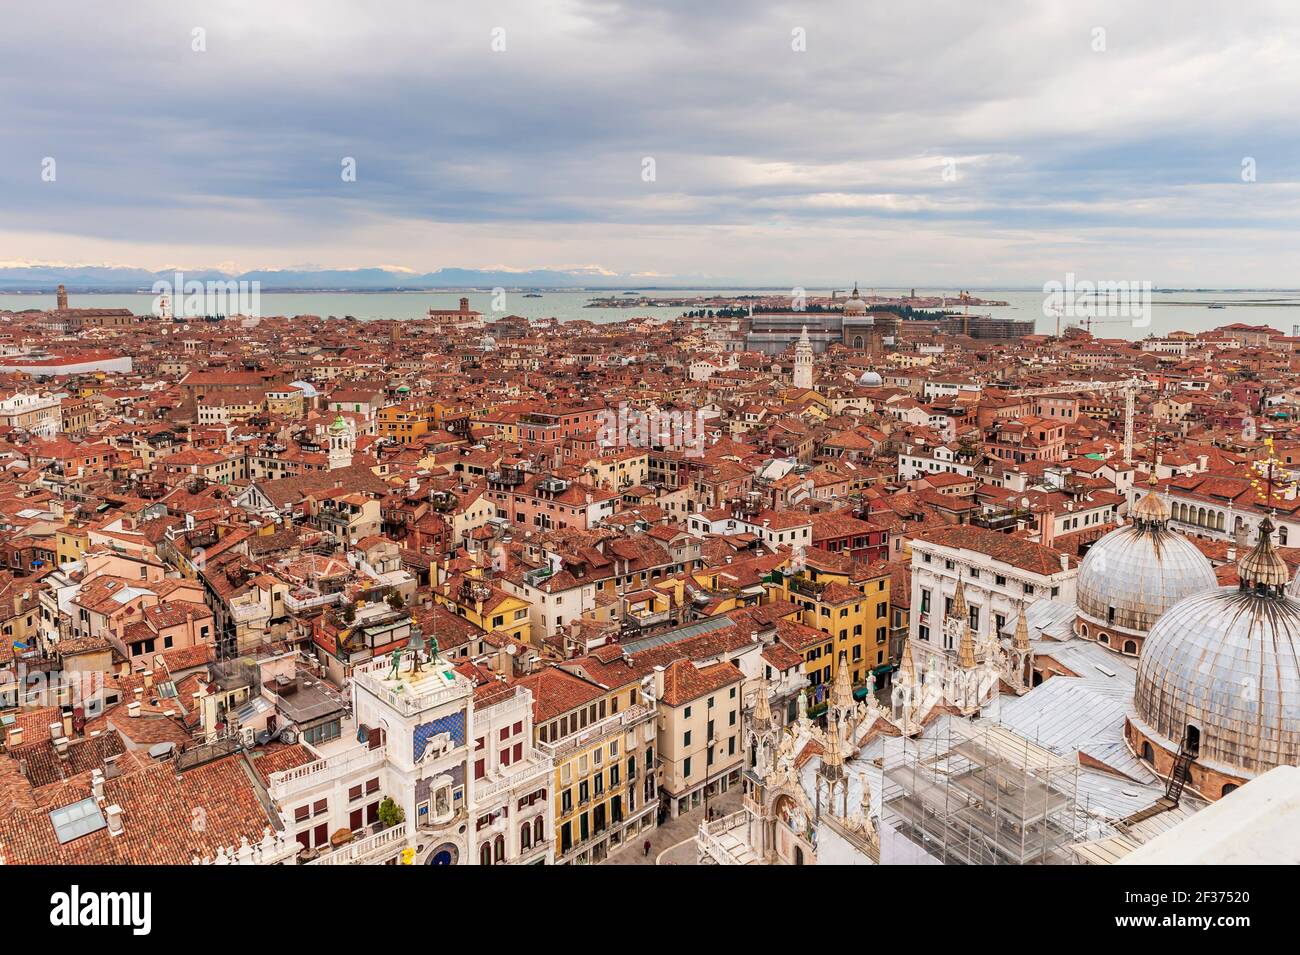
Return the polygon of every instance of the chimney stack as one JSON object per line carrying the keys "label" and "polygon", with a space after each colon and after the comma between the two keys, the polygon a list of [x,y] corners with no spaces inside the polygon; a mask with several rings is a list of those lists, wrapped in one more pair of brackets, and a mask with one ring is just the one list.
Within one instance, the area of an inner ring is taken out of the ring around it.
{"label": "chimney stack", "polygon": [[141,703],[137,701],[133,701],[128,704],[128,717],[137,718],[141,715]]}
{"label": "chimney stack", "polygon": [[15,726],[10,729],[8,737],[8,747],[14,747],[22,744],[23,738],[23,728],[20,726]]}
{"label": "chimney stack", "polygon": [[120,836],[124,833],[123,811],[119,805],[112,805],[105,808],[105,814],[107,821],[108,830],[111,836]]}

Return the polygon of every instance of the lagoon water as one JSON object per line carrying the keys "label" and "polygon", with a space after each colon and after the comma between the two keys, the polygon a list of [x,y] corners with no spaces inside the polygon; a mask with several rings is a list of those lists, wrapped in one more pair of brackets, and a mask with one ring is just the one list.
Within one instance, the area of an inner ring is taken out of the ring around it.
{"label": "lagoon water", "polygon": [[[681,312],[679,308],[585,308],[593,298],[619,297],[623,289],[540,291],[541,297],[525,297],[525,291],[507,291],[504,296],[504,310],[495,311],[492,291],[479,289],[397,292],[263,292],[259,298],[262,315],[290,315],[353,316],[362,320],[418,318],[429,308],[455,308],[462,294],[470,299],[471,307],[490,317],[519,315],[534,319],[587,320],[599,323],[625,321],[646,316],[670,320]],[[1138,339],[1179,330],[1197,332],[1236,322],[1271,326],[1290,335],[1300,324],[1300,290],[1179,291],[1154,291],[1148,323],[1119,318],[1095,323],[1093,330],[1098,337]],[[1036,319],[1039,333],[1053,334],[1057,320],[1044,314],[1045,296],[1041,290],[1011,289],[974,289],[975,297],[1008,302],[1005,306],[971,308],[973,313],[985,313],[1000,317]],[[152,311],[153,297],[147,293],[70,294],[72,307],[129,308],[140,315]],[[785,289],[689,289],[637,289],[651,298],[789,292]],[[47,309],[55,307],[54,294],[5,294],[0,294],[0,310]],[[916,288],[916,295],[956,297],[958,290]],[[911,289],[864,289],[864,294],[901,295]],[[810,296],[828,294],[828,290],[807,289]],[[1061,328],[1079,321],[1069,317],[1061,319]],[[1209,304],[1222,304],[1224,308],[1209,308]]]}

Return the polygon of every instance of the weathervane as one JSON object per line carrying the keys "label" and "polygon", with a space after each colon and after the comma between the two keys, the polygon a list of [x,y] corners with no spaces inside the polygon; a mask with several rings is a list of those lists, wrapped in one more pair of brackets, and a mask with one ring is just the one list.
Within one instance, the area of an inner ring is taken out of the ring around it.
{"label": "weathervane", "polygon": [[1250,486],[1259,494],[1262,489],[1264,506],[1275,511],[1274,502],[1278,499],[1294,496],[1297,486],[1295,481],[1279,482],[1277,476],[1278,467],[1282,462],[1274,453],[1273,436],[1266,436],[1262,442],[1266,451],[1266,458],[1251,463],[1251,470],[1257,475],[1251,479]]}

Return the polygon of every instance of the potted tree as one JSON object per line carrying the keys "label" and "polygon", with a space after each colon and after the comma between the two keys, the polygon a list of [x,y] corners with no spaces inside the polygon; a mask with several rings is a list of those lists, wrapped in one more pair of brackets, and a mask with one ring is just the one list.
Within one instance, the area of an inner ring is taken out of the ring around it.
{"label": "potted tree", "polygon": [[379,826],[379,832],[404,823],[405,817],[404,811],[391,796],[386,796],[381,802],[378,810]]}

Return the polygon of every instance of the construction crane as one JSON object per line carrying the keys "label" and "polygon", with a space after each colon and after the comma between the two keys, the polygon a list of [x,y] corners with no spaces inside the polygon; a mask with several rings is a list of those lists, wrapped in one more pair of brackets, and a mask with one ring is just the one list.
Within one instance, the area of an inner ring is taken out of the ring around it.
{"label": "construction crane", "polygon": [[1099,319],[1087,314],[1073,327],[1083,327],[1090,335],[1092,331],[1093,324],[1133,324],[1133,318],[1127,318]]}
{"label": "construction crane", "polygon": [[1141,385],[1139,380],[1134,377],[1125,380],[1109,382],[1093,383],[1071,387],[1066,386],[1037,388],[1014,392],[1010,397],[1025,398],[1072,393],[1078,390],[1099,392],[1103,394],[1120,390],[1125,396],[1125,419],[1123,449],[1123,460],[1126,465],[1131,465],[1133,460],[1134,428],[1136,405],[1136,394]]}

